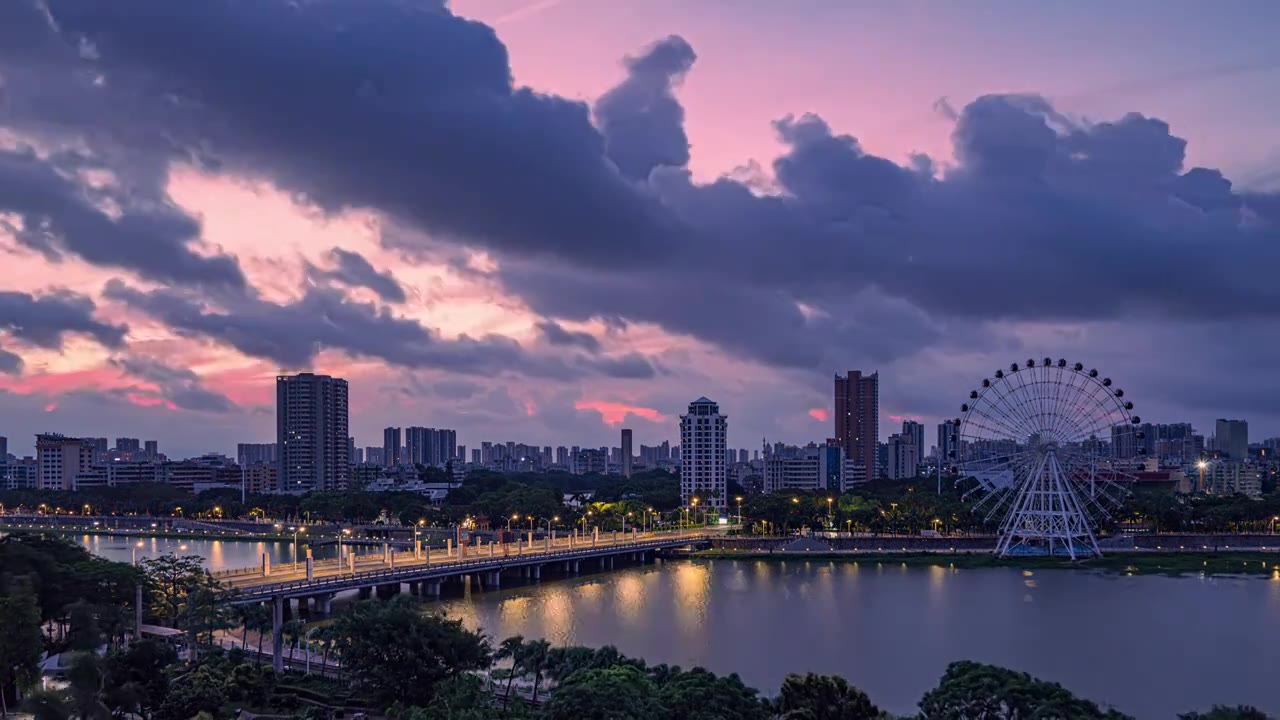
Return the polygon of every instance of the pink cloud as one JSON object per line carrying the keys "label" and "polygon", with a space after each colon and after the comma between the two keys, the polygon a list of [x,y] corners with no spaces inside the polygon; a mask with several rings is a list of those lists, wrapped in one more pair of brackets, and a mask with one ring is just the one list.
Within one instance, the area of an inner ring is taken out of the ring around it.
{"label": "pink cloud", "polygon": [[44,410],[46,413],[55,411],[58,407],[57,403],[52,402],[45,405]]}
{"label": "pink cloud", "polygon": [[829,419],[828,411],[824,408],[813,408],[808,411],[808,415],[818,421],[824,422]]}
{"label": "pink cloud", "polygon": [[655,409],[618,402],[599,400],[579,400],[574,403],[575,409],[599,412],[604,423],[612,426],[621,424],[627,415],[633,415],[654,423],[667,422],[667,417]]}

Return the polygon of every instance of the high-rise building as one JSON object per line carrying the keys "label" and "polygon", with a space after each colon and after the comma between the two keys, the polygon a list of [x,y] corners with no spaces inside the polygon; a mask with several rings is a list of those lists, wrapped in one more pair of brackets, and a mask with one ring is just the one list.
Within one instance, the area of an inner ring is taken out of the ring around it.
{"label": "high-rise building", "polygon": [[134,438],[119,437],[115,439],[115,448],[120,458],[126,460],[139,459],[141,451],[141,444],[139,439]]}
{"label": "high-rise building", "polygon": [[401,440],[401,429],[398,427],[386,427],[384,431],[383,458],[383,464],[390,467],[398,464],[401,460],[400,456]]}
{"label": "high-rise building", "polygon": [[46,433],[36,435],[36,441],[38,476],[38,487],[43,490],[58,490],[69,491],[75,489],[75,479],[80,473],[88,471],[93,463],[93,445],[86,439],[69,437],[54,433]]}
{"label": "high-rise building", "polygon": [[887,445],[887,458],[886,473],[889,478],[895,480],[904,480],[916,477],[920,460],[915,439],[905,434],[895,434],[890,436]]}
{"label": "high-rise building", "polygon": [[364,450],[364,462],[367,464],[384,465],[384,448],[380,446],[366,446]]}
{"label": "high-rise building", "polygon": [[703,506],[721,509],[726,507],[727,468],[725,461],[727,438],[727,417],[720,414],[718,405],[704,396],[690,404],[687,415],[681,416],[681,488],[682,504],[688,506],[692,504],[692,499],[696,497]]}
{"label": "high-rise building", "polygon": [[1215,433],[1217,451],[1232,460],[1243,461],[1248,458],[1248,423],[1244,420],[1217,419]]}
{"label": "high-rise building", "polygon": [[471,452],[471,462],[475,464],[481,464],[482,460],[481,454],[481,450],[477,448],[473,448]]}
{"label": "high-rise building", "polygon": [[275,464],[278,459],[277,447],[275,443],[238,443],[237,448],[237,463],[241,465],[262,464]]}
{"label": "high-rise building", "polygon": [[924,425],[919,422],[908,420],[904,420],[902,424],[902,434],[912,440],[916,445],[916,454],[918,462],[922,462],[926,456],[925,452],[924,431]]}
{"label": "high-rise building", "polygon": [[944,467],[955,465],[960,461],[959,452],[959,428],[952,419],[937,425],[937,445],[939,457],[939,463]]}
{"label": "high-rise building", "polygon": [[344,379],[310,373],[295,374],[277,376],[277,454],[279,491],[289,493],[346,489],[350,481],[348,385]]}
{"label": "high-rise building", "polygon": [[108,439],[104,437],[99,437],[95,438],[83,438],[93,446],[93,464],[101,464],[107,462],[110,452],[110,447]]}
{"label": "high-rise building", "polygon": [[850,371],[846,377],[836,375],[834,380],[835,438],[851,463],[867,467],[869,476],[877,475],[871,469],[876,467],[877,446],[879,434],[878,372],[865,376],[859,371]]}
{"label": "high-rise building", "polygon": [[8,454],[7,437],[4,436],[0,436],[0,464],[7,464],[8,458]]}
{"label": "high-rise building", "polygon": [[154,440],[146,440],[144,443],[144,449],[143,451],[146,459],[155,460],[159,457],[158,445],[158,441]]}
{"label": "high-rise building", "polygon": [[632,474],[633,452],[633,433],[631,429],[624,427],[621,431],[621,475],[626,478],[630,478]]}

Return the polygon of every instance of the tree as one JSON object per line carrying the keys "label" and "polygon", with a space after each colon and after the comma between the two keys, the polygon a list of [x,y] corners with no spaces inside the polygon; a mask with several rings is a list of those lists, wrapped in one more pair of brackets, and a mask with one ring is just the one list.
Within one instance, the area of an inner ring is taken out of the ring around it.
{"label": "tree", "polygon": [[670,668],[663,664],[649,670],[649,676],[659,687],[658,702],[667,712],[667,717],[673,720],[717,720],[730,717],[745,720],[765,720],[769,717],[766,704],[758,697],[758,691],[743,684],[736,674],[718,676],[702,668],[682,672],[679,667]]}
{"label": "tree", "polygon": [[499,709],[495,707],[493,695],[486,690],[484,683],[480,678],[472,674],[461,674],[440,682],[437,687],[434,699],[425,707],[414,707],[387,714],[395,720],[494,720],[499,717]]}
{"label": "tree", "polygon": [[102,661],[94,652],[77,652],[72,655],[67,672],[68,686],[68,695],[73,713],[82,720],[106,720],[111,717],[111,712],[102,700],[103,680]]}
{"label": "tree", "polygon": [[790,674],[784,679],[776,705],[777,713],[786,720],[871,720],[882,717],[882,713],[864,692],[850,685],[841,677],[808,673],[804,675]]}
{"label": "tree", "polygon": [[1127,717],[1115,711],[1102,711],[1095,703],[1077,697],[1058,684],[1037,679],[1028,674],[970,661],[958,661],[948,666],[937,688],[929,691],[920,701],[921,715],[925,720],[968,720],[972,718],[988,718],[992,720],[1019,720],[1024,718],[1065,719],[1115,719]]}
{"label": "tree", "polygon": [[420,606],[407,597],[398,597],[385,604],[374,601],[359,603],[333,622],[337,652],[358,686],[386,704],[397,701],[410,705],[426,705],[432,700],[437,683],[463,672],[487,669],[491,662],[491,650],[488,642],[481,634],[468,631],[459,620],[453,620],[439,614],[424,614]]}
{"label": "tree", "polygon": [[1232,707],[1215,705],[1206,713],[1194,712],[1179,715],[1179,720],[1268,720],[1268,716],[1263,712],[1252,706],[1238,706]]}
{"label": "tree", "polygon": [[130,644],[126,649],[109,654],[105,660],[104,671],[105,702],[115,715],[136,714],[148,719],[163,702],[169,687],[169,677],[165,669],[178,661],[177,652],[167,643],[153,639],[145,639]]}
{"label": "tree", "polygon": [[31,591],[29,583],[17,583],[10,593],[0,596],[0,717],[7,717],[10,692],[27,688],[34,684],[39,675],[41,654],[43,649],[43,637],[40,630],[40,611],[35,594]]}
{"label": "tree", "polygon": [[495,661],[511,660],[511,666],[507,672],[507,681],[504,696],[504,704],[509,706],[512,688],[515,678],[522,672],[524,663],[524,641],[523,636],[517,635],[505,639],[500,643],[493,657]]}
{"label": "tree", "polygon": [[547,720],[654,720],[668,716],[657,699],[657,688],[644,671],[632,665],[616,665],[608,668],[587,670],[573,674],[559,685],[542,707],[543,717]]}

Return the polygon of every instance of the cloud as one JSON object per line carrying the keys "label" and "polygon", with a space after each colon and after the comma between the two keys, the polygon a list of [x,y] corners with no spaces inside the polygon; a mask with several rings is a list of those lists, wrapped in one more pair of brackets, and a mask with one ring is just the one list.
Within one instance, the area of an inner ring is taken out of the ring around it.
{"label": "cloud", "polygon": [[19,355],[0,348],[0,373],[15,375],[21,374],[24,366],[24,361]]}
{"label": "cloud", "polygon": [[77,170],[93,169],[83,159],[64,155],[59,162],[37,156],[32,149],[0,150],[0,211],[16,214],[18,223],[7,228],[19,244],[37,251],[53,262],[61,259],[64,253],[71,253],[94,265],[130,270],[142,278],[163,282],[243,288],[246,282],[237,262],[226,255],[197,255],[188,244],[199,237],[200,225],[196,220],[169,203],[138,203],[130,195],[105,187],[91,187],[77,177]]}
{"label": "cloud", "polygon": [[601,346],[599,340],[589,333],[577,331],[570,331],[554,321],[547,320],[538,322],[535,326],[546,341],[553,345],[577,347],[592,353],[600,352]]}
{"label": "cloud", "polygon": [[205,412],[227,412],[236,408],[235,404],[226,396],[204,387],[198,375],[190,369],[172,367],[155,358],[139,356],[124,356],[110,360],[111,364],[128,374],[153,385],[155,391],[142,395],[153,397],[176,408]]}
{"label": "cloud", "polygon": [[62,350],[66,334],[79,334],[89,336],[105,347],[118,348],[123,347],[127,326],[99,322],[94,316],[96,306],[90,298],[67,291],[54,291],[38,295],[11,291],[0,291],[0,330],[5,330],[14,338],[40,348]]}
{"label": "cloud", "polygon": [[606,140],[606,153],[624,175],[634,180],[645,180],[654,168],[660,166],[684,167],[689,162],[689,143],[683,127],[684,110],[673,95],[673,89],[693,65],[696,56],[691,46],[681,37],[672,35],[651,45],[639,55],[625,59],[626,79],[599,98],[595,106],[595,119]]}
{"label": "cloud", "polygon": [[642,366],[653,372],[644,357],[606,358],[579,358],[571,363],[557,357],[530,354],[513,339],[497,335],[446,339],[412,319],[396,316],[386,309],[351,300],[333,288],[309,287],[297,301],[276,303],[252,297],[223,297],[221,310],[194,294],[169,289],[139,290],[113,278],[104,288],[103,295],[160,320],[181,334],[204,337],[226,344],[249,356],[268,359],[286,368],[309,368],[323,349],[339,350],[358,358],[373,358],[404,367],[445,369],[462,374],[492,376],[513,371],[531,376],[567,380],[593,373],[616,377],[644,377]]}
{"label": "cloud", "polygon": [[643,419],[652,423],[664,423],[670,421],[667,417],[656,409],[619,402],[602,400],[581,400],[574,403],[573,407],[578,410],[586,410],[598,412],[605,423],[612,426],[620,425],[632,416]]}
{"label": "cloud", "polygon": [[335,263],[335,268],[328,270],[314,269],[314,274],[319,277],[336,281],[351,287],[363,287],[373,291],[385,302],[402,303],[406,301],[406,294],[400,283],[390,271],[378,272],[361,254],[336,247],[329,251],[329,259]]}
{"label": "cloud", "polygon": [[[478,271],[554,322],[651,323],[678,337],[695,338],[736,359],[804,372],[939,359],[981,346],[1002,350],[1015,341],[991,328],[1000,323],[1240,323],[1280,319],[1280,289],[1270,275],[1280,256],[1280,196],[1238,191],[1219,169],[1186,167],[1186,142],[1163,120],[1134,112],[1099,123],[1073,118],[1036,94],[995,94],[937,108],[954,121],[951,163],[916,155],[906,166],[866,151],[856,137],[801,109],[774,124],[783,151],[769,166],[771,183],[727,177],[703,184],[690,177],[684,112],[672,90],[693,67],[695,52],[680,37],[667,37],[625,61],[626,77],[591,109],[583,103],[514,86],[505,48],[489,27],[452,15],[442,4],[425,7],[384,0],[358,4],[145,0],[127,6],[83,0],[48,0],[51,25],[26,0],[0,4],[0,32],[0,65],[7,87],[0,122],[20,134],[61,141],[88,137],[87,155],[128,179],[175,160],[237,176],[265,178],[322,210],[370,209],[413,231],[397,235],[402,250],[419,241],[467,249],[492,260]],[[408,367],[436,367],[474,374],[517,368],[533,376],[572,379],[588,372],[626,378],[657,372],[652,362],[578,346],[586,356],[545,358],[500,338],[446,340],[411,320],[347,299],[334,288],[314,288],[295,302],[276,304],[252,298],[213,301],[167,290],[127,292],[128,301],[186,333],[209,337],[287,366],[306,365],[323,346]]]}

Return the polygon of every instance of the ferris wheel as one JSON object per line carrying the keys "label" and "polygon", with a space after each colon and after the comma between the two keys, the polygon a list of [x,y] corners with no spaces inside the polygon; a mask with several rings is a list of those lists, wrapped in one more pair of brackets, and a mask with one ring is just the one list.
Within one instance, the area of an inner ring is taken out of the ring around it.
{"label": "ferris wheel", "polygon": [[955,435],[950,453],[960,482],[973,482],[964,495],[989,520],[1001,519],[996,555],[1027,554],[1100,555],[1096,534],[1131,490],[1145,453],[1139,417],[1131,414],[1133,405],[1110,379],[1081,364],[1046,358],[1013,364],[981,382],[961,407],[962,416],[954,420]]}

